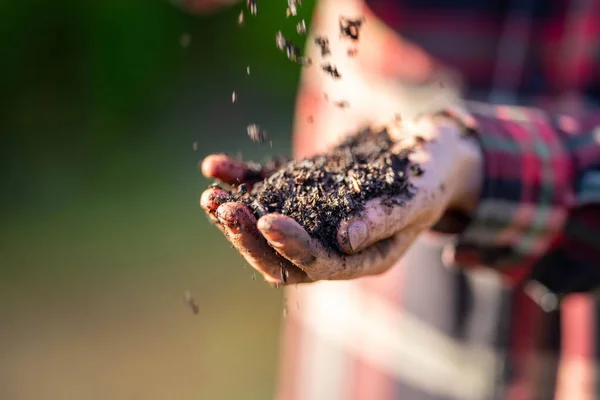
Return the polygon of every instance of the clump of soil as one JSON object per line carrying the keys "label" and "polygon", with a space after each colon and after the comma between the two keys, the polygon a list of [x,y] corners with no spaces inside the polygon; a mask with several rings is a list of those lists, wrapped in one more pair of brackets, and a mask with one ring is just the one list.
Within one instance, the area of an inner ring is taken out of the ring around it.
{"label": "clump of soil", "polygon": [[241,185],[236,193],[232,193],[233,200],[243,203],[252,210],[257,218],[267,213],[278,213],[292,217],[313,237],[317,238],[324,244],[338,249],[336,235],[338,225],[342,219],[363,210],[366,201],[375,198],[382,198],[382,203],[388,205],[399,204],[400,200],[412,197],[414,191],[408,181],[408,176],[411,172],[408,159],[409,149],[395,154],[390,151],[394,143],[385,129],[380,131],[365,129],[347,139],[328,153],[303,160],[283,162],[280,158],[271,164],[279,168],[265,179],[255,184],[249,193],[246,185]]}

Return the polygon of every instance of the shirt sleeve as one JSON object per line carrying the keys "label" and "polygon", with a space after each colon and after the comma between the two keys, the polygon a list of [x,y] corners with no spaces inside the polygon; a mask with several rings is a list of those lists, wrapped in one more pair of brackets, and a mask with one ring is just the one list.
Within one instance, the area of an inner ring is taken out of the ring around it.
{"label": "shirt sleeve", "polygon": [[[462,121],[477,135],[484,157],[484,180],[480,201],[470,222],[459,235],[453,250],[453,262],[463,268],[485,266],[500,270],[510,283],[520,282],[532,275],[535,265],[544,264],[552,268],[556,263],[541,263],[559,248],[562,264],[584,263],[588,269],[599,271],[592,275],[600,285],[600,114],[552,116],[540,110],[520,107],[493,106],[470,102],[467,114],[459,114]],[[566,274],[578,274],[583,268],[574,268]],[[553,275],[546,270],[543,275]]]}

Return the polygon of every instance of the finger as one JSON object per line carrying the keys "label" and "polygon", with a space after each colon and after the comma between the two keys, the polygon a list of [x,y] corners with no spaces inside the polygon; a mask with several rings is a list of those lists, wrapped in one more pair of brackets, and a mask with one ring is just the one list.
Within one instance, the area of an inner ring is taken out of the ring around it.
{"label": "finger", "polygon": [[220,205],[225,203],[231,201],[231,195],[226,191],[222,189],[218,188],[211,188],[204,191],[201,196],[200,201],[201,206],[206,212],[210,214],[214,214]]}
{"label": "finger", "polygon": [[274,248],[282,255],[300,268],[304,269],[314,264],[316,260],[316,256],[312,250],[313,240],[309,235],[296,221],[289,217],[278,214],[267,214],[259,219],[257,226],[260,231],[268,242]]}
{"label": "finger", "polygon": [[386,271],[410,245],[416,236],[416,231],[412,230],[377,243],[361,253],[349,256],[341,254],[337,251],[325,246],[317,240],[310,237],[306,231],[294,220],[286,216],[274,214],[269,214],[258,220],[258,228],[269,243],[279,253],[303,270],[311,280],[340,280],[357,278],[363,276],[376,274]]}
{"label": "finger", "polygon": [[218,188],[209,188],[202,193],[200,200],[200,205],[202,209],[206,212],[210,221],[214,223],[220,231],[224,233],[224,230],[215,214],[219,206],[232,200],[230,194],[226,191],[222,189]]}
{"label": "finger", "polygon": [[268,282],[282,285],[287,284],[309,282],[307,275],[288,261],[276,253],[268,244],[257,228],[257,221],[248,208],[238,203],[230,202],[217,207],[216,215],[223,228],[226,235],[233,245],[239,251],[249,264],[262,274]]}
{"label": "finger", "polygon": [[[216,188],[206,190],[202,195],[200,203],[202,207],[209,215],[212,220],[217,223],[217,227],[231,240],[231,228],[225,227],[215,214],[219,206],[223,204],[231,201],[231,196],[224,190]],[[275,281],[268,279],[271,283],[284,284],[306,282],[305,275],[295,267],[289,265],[287,261],[278,256],[280,263],[277,274],[279,280]],[[274,253],[273,249],[264,245],[265,241],[263,237],[262,242],[266,252]],[[250,227],[254,221],[254,226],[257,222],[245,217]],[[272,272],[275,273],[275,268],[272,268]],[[246,242],[250,241],[248,237]],[[258,249],[256,253],[260,254]],[[262,273],[264,272],[257,268]]]}
{"label": "finger", "polygon": [[233,159],[223,154],[208,155],[203,161],[201,165],[202,173],[207,177],[219,179],[228,184],[249,183],[253,183],[262,180],[262,171],[260,167],[256,165],[247,163]]}

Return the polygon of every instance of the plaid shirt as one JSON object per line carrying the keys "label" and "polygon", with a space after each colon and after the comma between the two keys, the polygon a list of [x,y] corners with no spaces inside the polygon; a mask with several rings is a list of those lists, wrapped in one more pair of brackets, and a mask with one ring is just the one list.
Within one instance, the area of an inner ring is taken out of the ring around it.
{"label": "plaid shirt", "polygon": [[[315,34],[326,34],[335,43],[338,15],[366,15],[356,58],[337,56],[336,62],[344,78],[338,87],[313,69],[306,69],[297,105],[296,150],[299,156],[324,149],[336,138],[318,137],[318,132],[345,131],[367,121],[390,118],[398,106],[389,88],[396,78],[423,83],[443,64],[463,73],[469,112],[455,115],[478,133],[484,156],[485,173],[483,191],[476,213],[456,237],[432,233],[422,239],[422,248],[435,243],[418,258],[437,257],[473,273],[484,293],[487,284],[503,287],[511,306],[506,310],[501,300],[478,306],[467,315],[462,335],[436,328],[447,315],[441,314],[426,320],[414,312],[422,302],[436,302],[430,310],[441,309],[451,302],[460,309],[460,290],[443,299],[444,288],[434,282],[418,281],[420,266],[398,265],[383,275],[346,282],[322,282],[288,290],[282,363],[278,399],[289,400],[384,399],[591,399],[600,394],[596,360],[600,352],[600,295],[592,291],[600,282],[600,110],[593,107],[600,93],[600,0],[515,1],[435,0],[371,0],[368,9],[357,1],[322,0],[311,24]],[[322,93],[350,98],[351,110],[344,112],[332,108]],[[496,337],[496,341],[479,341],[463,332],[483,326],[493,327],[486,335]],[[419,302],[407,303],[406,292],[421,291]],[[309,45],[309,53],[319,59],[319,51]],[[332,44],[333,53],[346,53]]]}

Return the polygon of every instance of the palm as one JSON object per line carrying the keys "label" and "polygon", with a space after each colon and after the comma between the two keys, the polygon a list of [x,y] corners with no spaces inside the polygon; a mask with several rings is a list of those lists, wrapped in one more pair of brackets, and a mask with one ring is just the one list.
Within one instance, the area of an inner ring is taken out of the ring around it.
{"label": "palm", "polygon": [[[379,198],[367,202],[361,214],[342,221],[337,232],[338,246],[341,251],[326,246],[310,236],[295,220],[281,214],[268,214],[257,220],[248,208],[229,199],[225,192],[218,188],[209,189],[203,193],[201,201],[202,206],[245,259],[265,277],[268,282],[283,284],[328,280],[349,279],[383,272],[393,265],[422,231],[432,226],[440,217],[451,202],[459,165],[456,152],[451,150],[457,146],[458,136],[450,125],[441,129],[425,122],[410,129],[395,130],[398,149],[414,144],[416,140],[422,143],[410,155],[411,162],[420,164],[425,174],[411,178],[411,183],[416,189],[415,196],[401,205],[384,205]],[[203,162],[202,169],[206,176],[220,179],[229,183],[244,181],[250,176],[244,163],[221,156],[209,156]],[[419,131],[419,139],[411,132]]]}

